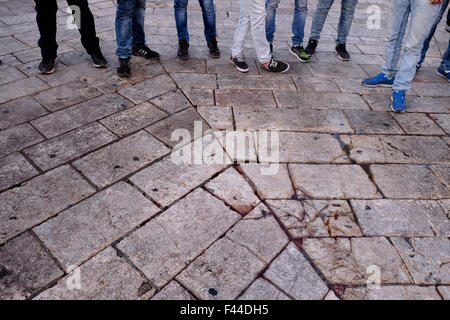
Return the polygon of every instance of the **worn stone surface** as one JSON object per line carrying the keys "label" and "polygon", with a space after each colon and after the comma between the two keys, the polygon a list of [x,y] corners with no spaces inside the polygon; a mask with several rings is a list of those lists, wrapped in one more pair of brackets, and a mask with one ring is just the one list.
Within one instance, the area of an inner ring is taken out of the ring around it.
{"label": "worn stone surface", "polygon": [[355,94],[341,93],[325,92],[321,92],[319,100],[316,92],[278,91],[275,95],[276,100],[279,106],[285,108],[297,108],[320,109],[340,109],[363,110],[369,110],[369,107],[359,95]]}
{"label": "worn stone surface", "polygon": [[39,176],[25,183],[21,186],[13,189],[8,190],[0,194],[0,209],[2,213],[0,217],[1,221],[0,228],[0,243],[33,226],[42,222],[63,210],[67,207],[81,200],[94,192],[93,188],[86,182],[73,169],[68,166],[62,166],[47,173]]}
{"label": "worn stone surface", "polygon": [[77,266],[91,257],[151,217],[160,210],[156,206],[128,184],[121,182],[64,211],[54,218],[33,229],[35,232],[61,264],[67,269],[71,266]]}
{"label": "worn stone surface", "polygon": [[273,96],[272,92],[259,90],[257,91],[253,90],[229,89],[220,89],[215,91],[216,97],[216,104],[220,106],[232,106],[255,107],[255,106],[262,107],[276,107],[276,103]]}
{"label": "worn stone surface", "polygon": [[119,93],[135,103],[138,104],[163,94],[176,89],[175,85],[171,79],[166,75],[162,75],[151,79],[149,79],[131,86],[126,87],[120,90]]}
{"label": "worn stone surface", "polygon": [[408,276],[408,272],[403,264],[401,259],[395,248],[389,242],[386,238],[381,238],[374,237],[367,238],[309,239],[303,241],[302,247],[313,262],[330,283],[335,284],[366,284],[367,279],[372,273],[368,267],[375,266],[380,269],[380,279],[381,283],[391,283],[395,284],[412,282]]}
{"label": "worn stone surface", "polygon": [[229,130],[233,130],[233,118],[231,108],[229,107],[209,106],[211,107],[198,107],[197,110],[198,112],[209,125],[211,128],[216,129]]}
{"label": "worn stone surface", "polygon": [[355,130],[357,134],[402,134],[404,133],[400,126],[396,122],[394,118],[390,113],[384,112],[362,111],[353,110],[351,111],[349,110],[345,112],[350,121],[350,123]]}
{"label": "worn stone surface", "polygon": [[176,281],[172,281],[155,295],[151,300],[195,300],[193,296],[177,282]]}
{"label": "worn stone surface", "polygon": [[13,127],[17,125],[33,119],[46,114],[47,112],[40,104],[30,97],[26,97],[21,99],[16,100],[0,105],[0,130],[2,130]]}
{"label": "worn stone surface", "polygon": [[154,289],[152,289],[150,284],[130,265],[123,259],[119,257],[116,251],[109,246],[103,251],[77,269],[80,275],[81,282],[80,289],[68,288],[68,283],[70,284],[72,273],[68,276],[63,278],[54,286],[38,295],[36,300],[117,300],[146,299],[154,293]]}
{"label": "worn stone surface", "polygon": [[393,286],[381,286],[380,289],[368,289],[364,287],[358,288],[349,288],[345,290],[344,297],[345,300],[442,300],[434,287],[406,286],[391,285]]}
{"label": "worn stone surface", "polygon": [[322,299],[328,291],[328,288],[303,255],[293,243],[290,243],[286,248],[271,264],[264,274],[263,276],[279,287],[284,289],[284,291],[295,299],[300,300]]}
{"label": "worn stone surface", "polygon": [[428,116],[435,121],[447,134],[450,134],[450,115],[448,114],[432,114]]}
{"label": "worn stone surface", "polygon": [[43,136],[36,131],[33,127],[28,124],[23,124],[4,130],[0,131],[0,157],[4,156],[9,154],[23,149],[31,145],[35,144],[44,140]]}
{"label": "worn stone surface", "polygon": [[91,181],[96,185],[101,188],[113,183],[145,166],[169,153],[171,151],[160,142],[145,131],[140,131],[118,142],[101,149],[86,156],[74,162],[74,166],[79,170]]}
{"label": "worn stone surface", "polygon": [[445,134],[439,126],[431,119],[427,115],[419,113],[415,114],[411,113],[405,114],[396,114],[395,118],[405,131],[405,132],[409,134],[428,135],[443,135]]}
{"label": "worn stone surface", "polygon": [[257,278],[252,284],[238,300],[290,300],[290,298],[263,278]]}
{"label": "worn stone surface", "polygon": [[44,82],[39,79],[35,78],[26,78],[0,86],[0,104],[23,97],[48,89],[50,87]]}
{"label": "worn stone surface", "polygon": [[191,106],[190,102],[187,99],[181,92],[177,90],[178,91],[172,91],[149,101],[153,104],[170,114],[172,114]]}
{"label": "worn stone surface", "polygon": [[440,286],[436,288],[444,299],[445,300],[450,300],[450,286]]}
{"label": "worn stone surface", "polygon": [[199,189],[193,192],[144,226],[133,233],[118,244],[119,249],[123,251],[146,275],[151,280],[160,287],[167,283],[203,251],[214,242],[239,219],[239,215],[228,208],[222,202],[205,191]]}
{"label": "worn stone surface", "polygon": [[200,256],[195,260],[182,272],[177,276],[177,280],[193,291],[198,296],[202,299],[214,300],[235,299],[243,289],[247,287],[264,267],[264,263],[260,260],[245,247],[228,239],[224,238],[217,241]]}
{"label": "worn stone surface", "polygon": [[38,174],[38,172],[20,153],[15,153],[5,157],[0,158],[0,190],[3,190],[22,182],[29,179],[34,176]]}

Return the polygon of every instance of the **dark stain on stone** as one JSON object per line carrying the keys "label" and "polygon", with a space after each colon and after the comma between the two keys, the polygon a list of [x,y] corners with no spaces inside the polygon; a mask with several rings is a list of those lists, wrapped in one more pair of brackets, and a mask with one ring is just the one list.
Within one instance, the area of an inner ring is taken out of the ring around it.
{"label": "dark stain on stone", "polygon": [[208,291],[208,293],[212,295],[212,296],[216,296],[218,293],[216,289],[212,288],[211,287]]}
{"label": "dark stain on stone", "polygon": [[57,156],[54,154],[49,154],[50,159],[51,158],[55,158]]}
{"label": "dark stain on stone", "polygon": [[133,161],[140,161],[140,158],[136,156],[134,158],[133,156]]}
{"label": "dark stain on stone", "polygon": [[233,200],[238,200],[236,196],[233,196]]}
{"label": "dark stain on stone", "polygon": [[158,188],[153,188],[152,191],[154,192],[158,192],[159,191]]}
{"label": "dark stain on stone", "polygon": [[145,294],[150,291],[152,287],[151,286],[148,282],[143,282],[138,290],[138,295],[141,296]]}
{"label": "dark stain on stone", "polygon": [[264,217],[269,213],[264,209],[262,209],[261,212],[261,213]]}
{"label": "dark stain on stone", "polygon": [[365,210],[371,210],[372,208],[370,206],[366,205]]}
{"label": "dark stain on stone", "polygon": [[120,167],[120,165],[116,165],[115,167],[114,165],[114,169],[119,169]]}
{"label": "dark stain on stone", "polygon": [[8,270],[5,266],[1,265],[0,266],[0,279],[1,279],[12,274],[12,272]]}

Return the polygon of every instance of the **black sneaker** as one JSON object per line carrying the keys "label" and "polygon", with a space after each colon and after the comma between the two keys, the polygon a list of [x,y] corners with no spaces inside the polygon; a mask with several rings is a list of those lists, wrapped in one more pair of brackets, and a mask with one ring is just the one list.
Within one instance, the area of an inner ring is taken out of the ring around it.
{"label": "black sneaker", "polygon": [[300,61],[305,63],[310,62],[310,55],[305,52],[305,50],[302,45],[297,45],[299,46],[292,46],[289,50],[289,52],[300,60]]}
{"label": "black sneaker", "polygon": [[189,51],[188,53],[189,48],[189,44],[186,39],[183,39],[179,41],[179,48],[177,54],[178,58],[182,60],[186,60],[189,59]]}
{"label": "black sneaker", "polygon": [[309,40],[307,47],[306,46],[305,51],[308,55],[313,56],[315,53],[318,43],[318,41],[314,40]]}
{"label": "black sneaker", "polygon": [[249,67],[248,65],[243,58],[239,54],[238,56],[232,57],[230,57],[230,60],[240,72],[245,73],[249,72]]}
{"label": "black sneaker", "polygon": [[344,61],[348,61],[350,60],[350,56],[346,49],[346,45],[344,44],[341,44],[337,45],[335,50],[338,57],[340,59]]}
{"label": "black sneaker", "polygon": [[117,74],[121,77],[125,77],[127,78],[131,76],[130,58],[125,59],[119,58],[119,66],[117,69]]}
{"label": "black sneaker", "polygon": [[138,46],[133,48],[132,50],[132,54],[135,56],[140,56],[150,60],[159,60],[160,56],[159,53],[152,50],[147,46],[145,45],[141,45],[143,46]]}
{"label": "black sneaker", "polygon": [[270,49],[270,54],[273,58],[274,54],[273,47],[273,43],[269,43]]}
{"label": "black sneaker", "polygon": [[213,58],[220,58],[221,53],[219,48],[218,47],[217,41],[216,38],[212,38],[210,42],[207,44],[209,49],[209,56]]}
{"label": "black sneaker", "polygon": [[268,66],[269,67],[263,67],[264,70],[269,72],[278,73],[284,73],[288,71],[289,69],[289,64],[285,62],[280,61],[273,59],[272,58]]}
{"label": "black sneaker", "polygon": [[93,66],[96,68],[106,68],[108,65],[108,63],[106,59],[103,55],[101,51],[96,51],[98,52],[95,52],[90,55],[92,59],[93,63]]}
{"label": "black sneaker", "polygon": [[55,68],[56,62],[56,58],[48,57],[44,57],[39,65],[39,67],[38,68],[41,74],[49,74],[53,73]]}

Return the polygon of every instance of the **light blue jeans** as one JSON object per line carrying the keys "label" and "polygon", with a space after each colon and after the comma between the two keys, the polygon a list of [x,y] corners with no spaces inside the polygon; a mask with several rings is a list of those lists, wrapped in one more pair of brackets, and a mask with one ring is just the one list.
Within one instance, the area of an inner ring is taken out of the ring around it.
{"label": "light blue jeans", "polygon": [[449,72],[450,70],[450,38],[449,41],[449,45],[443,57],[442,64],[441,62],[441,67],[442,67],[444,71]]}
{"label": "light blue jeans", "polygon": [[[216,17],[214,4],[213,0],[199,0],[199,3],[202,10],[202,14],[204,25],[204,34],[207,42],[209,42],[214,38],[216,38]],[[178,36],[178,40],[186,39],[189,43],[190,38],[188,30],[187,15],[188,0],[174,0],[174,12]]]}
{"label": "light blue jeans", "polygon": [[[307,14],[308,11],[307,6],[307,0],[295,0],[295,8],[292,26],[292,32],[294,36],[292,38],[292,42],[293,46],[297,46],[302,44],[304,39],[304,31]],[[266,34],[267,40],[272,44],[274,39],[274,34],[276,30],[276,11],[281,0],[266,0]]]}
{"label": "light blue jeans", "polygon": [[116,20],[115,24],[116,30],[117,46],[116,55],[124,59],[131,57],[132,47],[144,45],[146,41],[145,38],[144,25],[146,0],[118,0],[117,5]]}
{"label": "light blue jeans", "polygon": [[[337,45],[341,44],[345,44],[352,24],[356,7],[358,0],[341,0],[341,12],[338,27],[338,33],[336,41]],[[313,40],[319,41],[321,33],[329,11],[333,4],[335,0],[319,0],[316,10],[314,14],[311,28],[311,32],[310,39]]]}
{"label": "light blue jeans", "polygon": [[[388,38],[385,50],[385,63],[382,67],[382,72],[389,77],[395,77],[393,89],[400,91],[408,91],[411,87],[410,83],[414,78],[416,71],[416,66],[420,59],[423,46],[425,40],[428,36],[441,8],[441,4],[435,5],[430,4],[430,0],[390,0],[388,10]],[[402,42],[406,32],[406,28],[408,21],[409,16],[410,24],[409,29],[406,35],[405,48],[399,69],[398,64],[400,60]]]}

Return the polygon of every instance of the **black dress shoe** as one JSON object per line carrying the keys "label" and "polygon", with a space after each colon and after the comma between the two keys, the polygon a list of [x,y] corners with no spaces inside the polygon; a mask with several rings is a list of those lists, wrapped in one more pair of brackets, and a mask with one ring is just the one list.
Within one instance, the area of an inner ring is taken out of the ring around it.
{"label": "black dress shoe", "polygon": [[44,57],[39,65],[38,69],[41,74],[50,74],[54,72],[55,67],[57,58],[49,57]]}

